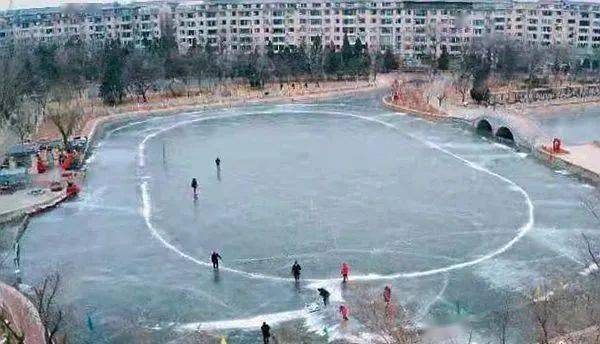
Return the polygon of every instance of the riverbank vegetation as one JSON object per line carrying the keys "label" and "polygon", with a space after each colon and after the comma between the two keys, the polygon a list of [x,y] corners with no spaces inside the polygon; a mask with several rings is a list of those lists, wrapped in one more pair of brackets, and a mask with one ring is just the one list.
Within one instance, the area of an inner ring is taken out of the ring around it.
{"label": "riverbank vegetation", "polygon": [[375,80],[377,73],[391,70],[397,67],[396,57],[389,52],[372,52],[366,43],[358,41],[352,45],[346,36],[340,49],[317,41],[310,45],[291,46],[276,54],[271,44],[262,52],[233,53],[221,51],[210,46],[194,46],[185,53],[180,53],[171,34],[162,39],[146,43],[142,50],[113,41],[97,44],[75,40],[68,41],[62,44],[43,43],[32,46],[22,45],[8,47],[0,59],[0,125],[13,131],[22,141],[30,136],[44,119],[50,118],[62,136],[68,135],[78,123],[76,113],[83,113],[85,109],[99,105],[115,106],[129,102],[140,103],[160,102],[164,98],[227,96],[242,89],[261,90],[268,84],[279,84],[279,91],[287,90],[291,93],[308,88],[308,82],[319,87],[319,82],[331,80]]}
{"label": "riverbank vegetation", "polygon": [[432,63],[421,75],[405,79],[401,79],[394,90],[397,104],[418,110],[438,114],[444,114],[446,102],[449,106],[488,105],[494,106],[538,102],[543,102],[600,98],[600,52],[593,55],[582,55],[572,48],[556,45],[541,46],[528,44],[517,39],[509,37],[496,36],[483,40],[474,40],[457,55],[449,55],[444,49],[438,58],[431,58]]}

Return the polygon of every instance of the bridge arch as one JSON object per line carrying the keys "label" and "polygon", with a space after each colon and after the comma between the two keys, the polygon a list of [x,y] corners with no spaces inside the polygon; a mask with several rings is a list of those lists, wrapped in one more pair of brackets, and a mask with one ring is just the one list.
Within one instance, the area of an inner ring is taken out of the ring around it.
{"label": "bridge arch", "polygon": [[491,136],[493,132],[493,128],[491,124],[488,120],[484,119],[481,119],[477,124],[476,128],[478,132]]}
{"label": "bridge arch", "polygon": [[512,132],[508,127],[502,126],[496,131],[496,136],[497,138],[505,140],[514,142],[515,140],[515,138]]}

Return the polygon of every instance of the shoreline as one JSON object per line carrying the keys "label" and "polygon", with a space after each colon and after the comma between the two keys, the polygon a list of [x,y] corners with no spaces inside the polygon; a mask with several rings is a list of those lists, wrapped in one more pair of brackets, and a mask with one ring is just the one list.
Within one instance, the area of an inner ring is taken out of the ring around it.
{"label": "shoreline", "polygon": [[[103,116],[97,117],[86,123],[83,128],[81,135],[88,137],[88,145],[85,152],[87,156],[95,141],[101,137],[105,126],[145,118],[161,117],[174,115],[191,112],[200,111],[246,105],[250,106],[288,101],[294,102],[299,101],[328,99],[347,94],[373,92],[384,89],[390,86],[389,81],[385,79],[376,85],[366,86],[357,86],[343,87],[306,94],[298,95],[284,95],[270,96],[259,98],[249,98],[233,99],[225,102],[221,101],[203,104],[195,104],[165,107],[158,107],[153,109],[119,112]],[[388,73],[387,77],[392,77]]]}
{"label": "shoreline", "polygon": [[439,121],[451,121],[470,125],[472,123],[470,121],[464,118],[459,117],[450,115],[442,115],[410,108],[394,104],[389,100],[390,96],[387,95],[382,98],[382,102],[384,106],[397,112],[405,113],[409,115],[415,116],[427,119]]}
{"label": "shoreline", "polygon": [[[253,105],[274,103],[286,101],[299,101],[325,99],[346,94],[373,92],[390,86],[384,81],[372,86],[338,88],[299,96],[275,96],[267,98],[249,99],[237,99],[227,102],[217,102],[210,104],[177,106],[173,107],[117,113],[95,118],[85,124],[82,132],[88,136],[88,142],[83,156],[87,159],[94,149],[94,143],[98,140],[102,139],[107,125],[122,123],[142,118],[148,118],[181,114],[190,112],[244,105]],[[25,344],[40,344],[44,342],[44,330],[39,319],[39,315],[33,306],[21,292],[7,285],[0,281],[0,295],[4,295],[3,302],[9,313],[14,314],[21,328],[30,330],[23,331],[27,334]],[[18,242],[18,237],[26,231],[29,217],[34,216],[53,209],[59,206],[68,199],[63,192],[54,194],[51,199],[18,209],[14,209],[0,214],[0,225],[12,223],[24,218],[24,225],[15,241]],[[80,183],[84,182],[87,169],[87,162],[78,173]],[[29,321],[34,323],[27,323],[25,319]]]}
{"label": "shoreline", "polygon": [[[103,139],[107,126],[143,118],[149,118],[181,114],[185,114],[186,110],[180,108],[175,109],[161,109],[146,111],[139,111],[127,113],[116,114],[97,118],[87,126],[91,135],[86,148],[86,154],[94,150],[93,142]],[[472,123],[465,119],[453,116],[444,116],[429,114],[431,119],[455,121],[472,126]],[[218,109],[228,106],[236,106],[240,104],[248,104],[247,102],[242,101],[235,103],[233,102],[226,105],[220,104],[213,104],[213,106],[204,106],[201,108],[195,107],[200,111],[214,108]],[[316,97],[311,97],[311,99],[325,99],[329,97],[335,97],[340,95],[339,93],[333,94],[326,93]],[[287,97],[273,99],[266,102],[257,101],[251,104],[276,103],[280,101],[285,101]],[[362,92],[377,91],[379,88],[367,88],[364,90],[358,91],[354,90],[345,93],[355,93]],[[404,109],[401,107],[397,107],[387,101],[385,97],[382,100],[385,106],[399,109]],[[85,169],[81,174],[85,177]],[[427,113],[422,113],[422,116],[427,116]],[[186,111],[195,111],[195,109],[190,109]],[[411,114],[409,110],[405,112]]]}
{"label": "shoreline", "polygon": [[[289,101],[294,102],[299,101],[327,99],[347,94],[360,94],[382,90],[388,87],[395,74],[391,73],[382,75],[379,82],[373,85],[361,85],[353,84],[298,95],[277,95],[253,98],[242,97],[237,99],[233,98],[227,101],[220,100],[211,103],[199,104],[190,104],[164,107],[161,103],[154,108],[134,111],[118,112],[93,118],[84,123],[78,135],[88,137],[88,142],[83,155],[87,160],[94,148],[94,143],[101,138],[107,125],[117,124],[144,118],[160,117],[205,110],[231,107],[235,106],[268,104]],[[16,221],[28,215],[34,216],[45,211],[57,207],[67,199],[62,193],[49,199],[41,200],[24,207],[4,212],[0,211],[0,225]],[[79,172],[79,182],[83,183],[85,179],[87,166],[85,165]]]}
{"label": "shoreline", "polygon": [[[543,146],[532,143],[531,147],[515,143],[516,146],[522,148],[530,150],[534,158],[551,169],[563,169],[567,171],[577,178],[596,187],[600,187],[600,168],[591,167],[590,163],[583,163],[581,160],[586,156],[573,158],[567,154],[553,154],[543,149]],[[382,99],[384,106],[396,111],[423,118],[438,121],[449,121],[466,125],[473,129],[475,126],[471,120],[458,116],[450,115],[440,115],[408,108],[394,104],[389,101],[390,96],[386,95]],[[600,146],[593,142],[577,145],[575,145],[565,148],[579,150],[586,147],[594,147],[600,155]],[[569,106],[574,104],[558,104],[555,106]],[[547,105],[540,104],[536,107],[541,108]],[[600,98],[594,101],[600,104]]]}

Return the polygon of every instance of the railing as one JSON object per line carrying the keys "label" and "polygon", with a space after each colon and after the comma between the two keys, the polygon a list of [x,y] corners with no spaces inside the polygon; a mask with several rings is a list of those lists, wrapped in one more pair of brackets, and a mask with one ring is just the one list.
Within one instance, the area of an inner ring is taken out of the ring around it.
{"label": "railing", "polygon": [[504,104],[529,103],[539,101],[546,101],[577,98],[600,98],[600,84],[590,84],[588,85],[574,85],[558,87],[538,88],[527,90],[522,90],[502,92],[491,92],[489,103],[502,105]]}

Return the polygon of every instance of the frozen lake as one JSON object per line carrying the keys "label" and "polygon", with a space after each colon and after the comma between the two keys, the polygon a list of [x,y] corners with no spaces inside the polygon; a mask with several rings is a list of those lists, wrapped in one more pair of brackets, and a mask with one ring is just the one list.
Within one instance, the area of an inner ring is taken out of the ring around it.
{"label": "frozen lake", "polygon": [[[573,277],[582,269],[579,240],[581,232],[598,236],[594,222],[579,205],[591,189],[565,173],[551,170],[524,154],[484,139],[457,125],[434,123],[392,113],[380,105],[380,94],[350,99],[336,99],[310,104],[281,104],[214,110],[134,122],[108,130],[90,163],[83,196],[33,220],[21,243],[23,281],[31,284],[53,268],[61,270],[65,284],[61,300],[81,314],[78,342],[129,342],[134,334],[114,332],[132,321],[146,328],[157,343],[197,327],[228,336],[241,343],[257,343],[257,322],[266,319],[277,327],[278,320],[298,320],[315,333],[327,326],[332,338],[359,334],[360,324],[340,329],[334,309],[308,315],[303,312],[304,305],[319,300],[315,288],[325,286],[332,291],[335,305],[363,289],[379,290],[391,283],[395,297],[414,308],[418,324],[434,324],[440,314],[460,303],[474,317],[482,317],[500,304],[500,295],[523,292],[553,276]],[[340,288],[339,267],[344,260],[352,266],[351,281],[346,289]],[[290,279],[290,267],[296,258],[303,267],[303,282],[297,287]],[[208,265],[211,250],[220,251],[224,265],[217,275]],[[189,184],[192,177],[199,179],[200,199],[194,202]],[[222,158],[222,170],[218,174],[214,163],[216,155]],[[85,328],[87,315],[95,324],[93,332]],[[486,337],[485,329],[478,329],[477,336]]]}

